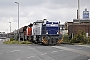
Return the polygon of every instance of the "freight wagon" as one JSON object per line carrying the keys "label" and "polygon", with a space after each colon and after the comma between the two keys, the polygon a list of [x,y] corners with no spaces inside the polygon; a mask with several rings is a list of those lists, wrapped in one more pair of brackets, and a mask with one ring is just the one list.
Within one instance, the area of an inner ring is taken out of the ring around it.
{"label": "freight wagon", "polygon": [[20,40],[25,40],[23,41],[27,40],[30,40],[29,37],[30,36],[32,35],[32,25],[34,24],[30,24],[27,26],[25,26],[20,29]]}
{"label": "freight wagon", "polygon": [[29,36],[33,35],[32,34],[32,27],[30,27],[28,26],[25,32],[25,38],[26,40],[30,40]]}
{"label": "freight wagon", "polygon": [[33,23],[32,30],[32,35],[30,37],[31,39],[29,40],[36,43],[40,43],[48,45],[49,44],[55,44],[53,45],[58,44],[60,44],[62,41],[62,35],[60,33],[60,22],[50,22],[45,19],[43,20],[39,20]]}

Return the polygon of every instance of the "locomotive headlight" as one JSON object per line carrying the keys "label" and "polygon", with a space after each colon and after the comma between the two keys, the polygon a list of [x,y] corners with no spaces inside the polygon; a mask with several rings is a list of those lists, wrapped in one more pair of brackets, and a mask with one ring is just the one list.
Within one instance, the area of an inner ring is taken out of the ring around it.
{"label": "locomotive headlight", "polygon": [[57,30],[57,34],[60,34],[58,32]]}
{"label": "locomotive headlight", "polygon": [[46,34],[48,34],[48,31],[46,31]]}

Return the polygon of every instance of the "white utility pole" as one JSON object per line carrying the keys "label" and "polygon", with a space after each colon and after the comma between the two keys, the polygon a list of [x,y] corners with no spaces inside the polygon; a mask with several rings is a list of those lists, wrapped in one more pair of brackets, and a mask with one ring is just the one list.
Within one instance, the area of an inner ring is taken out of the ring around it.
{"label": "white utility pole", "polygon": [[10,34],[11,32],[11,22],[9,22],[10,24]]}
{"label": "white utility pole", "polygon": [[18,3],[18,37],[19,35],[18,40],[20,43],[20,37],[19,26],[19,2],[15,2],[17,5]]}

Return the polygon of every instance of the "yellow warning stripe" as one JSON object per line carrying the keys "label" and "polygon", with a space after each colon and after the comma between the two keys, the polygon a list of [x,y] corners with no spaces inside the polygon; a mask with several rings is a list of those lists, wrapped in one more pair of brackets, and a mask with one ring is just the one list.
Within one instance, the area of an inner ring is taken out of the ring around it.
{"label": "yellow warning stripe", "polygon": [[49,43],[48,42],[48,40],[42,39],[42,42],[45,44]]}
{"label": "yellow warning stripe", "polygon": [[63,42],[62,38],[61,40],[58,40],[57,43],[59,44]]}

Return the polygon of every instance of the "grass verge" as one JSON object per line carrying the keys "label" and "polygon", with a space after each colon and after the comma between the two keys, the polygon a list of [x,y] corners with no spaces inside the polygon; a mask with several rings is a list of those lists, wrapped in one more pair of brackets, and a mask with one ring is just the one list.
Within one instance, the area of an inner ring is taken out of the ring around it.
{"label": "grass verge", "polygon": [[22,42],[14,41],[5,41],[2,43],[7,44],[33,44],[31,42],[27,41],[20,41]]}

